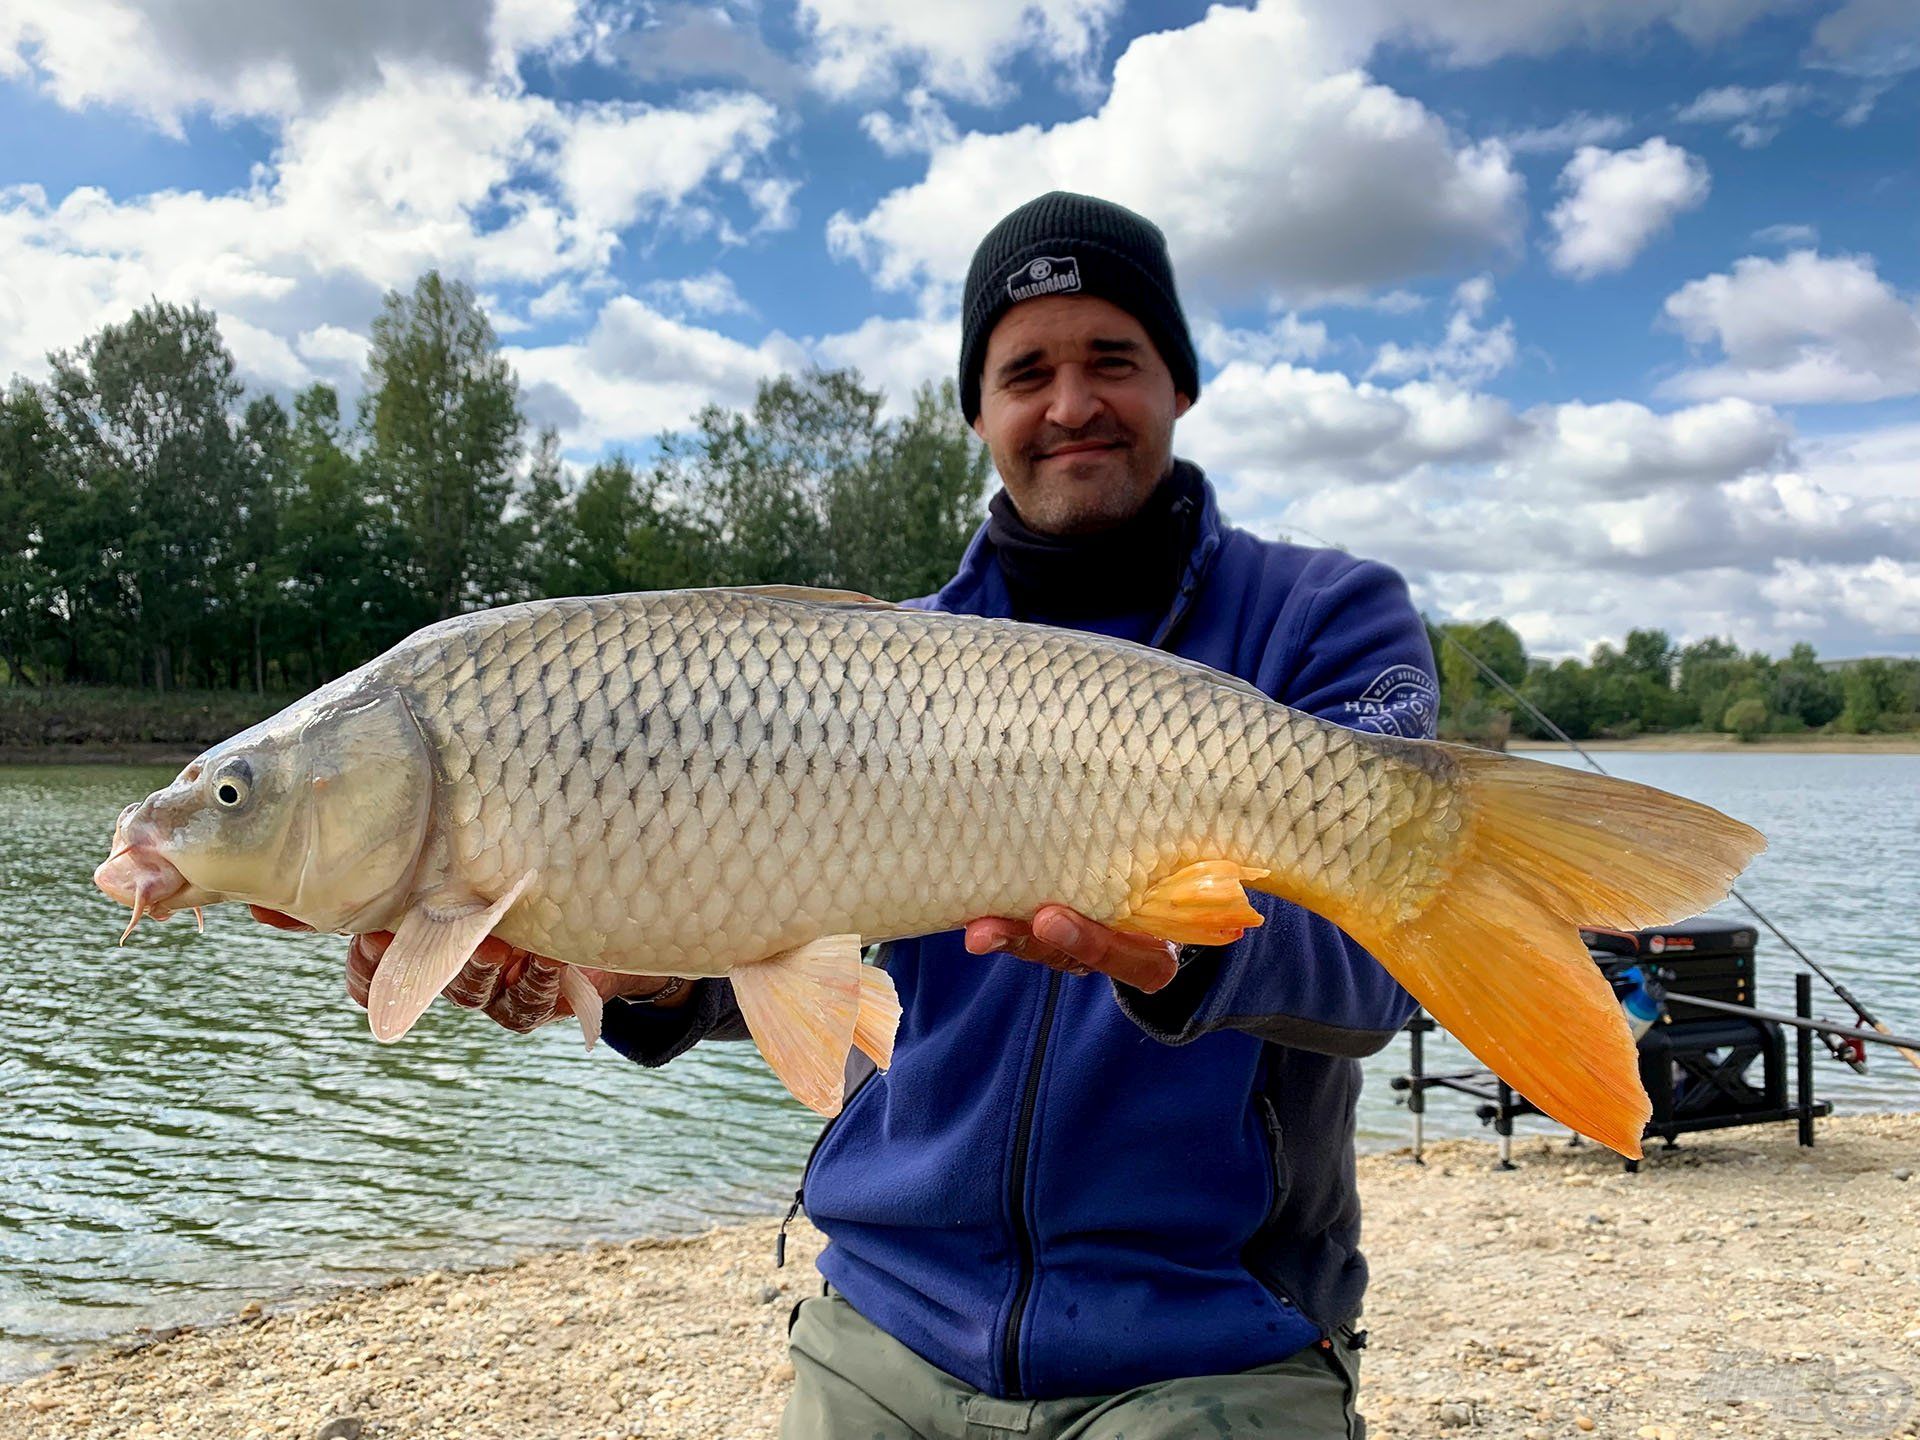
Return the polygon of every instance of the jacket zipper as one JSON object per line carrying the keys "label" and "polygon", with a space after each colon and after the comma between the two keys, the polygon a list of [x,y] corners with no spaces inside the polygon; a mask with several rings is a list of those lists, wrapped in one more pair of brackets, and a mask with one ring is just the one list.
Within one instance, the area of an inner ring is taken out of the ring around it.
{"label": "jacket zipper", "polygon": [[[1282,1131],[1276,1109],[1269,1094],[1263,1087],[1257,1093],[1257,1101],[1262,1114],[1271,1153],[1269,1170],[1273,1194],[1265,1221],[1256,1234],[1256,1239],[1276,1222],[1285,1197],[1282,1169],[1283,1160]],[[1248,1267],[1258,1282],[1279,1300],[1315,1327],[1318,1345],[1325,1347],[1332,1339],[1331,1333],[1305,1312],[1286,1289],[1269,1275]]]}
{"label": "jacket zipper", "polygon": [[818,1152],[831,1130],[850,1109],[854,1100],[880,1072],[876,1069],[869,1072],[846,1098],[839,1113],[824,1125],[810,1148],[802,1169],[801,1183],[796,1190],[788,1211],[777,1229],[774,1251],[776,1269],[784,1267],[788,1226],[805,1206],[804,1196],[806,1181]]}
{"label": "jacket zipper", "polygon": [[1020,1265],[1019,1276],[1002,1344],[1003,1382],[1008,1398],[1021,1396],[1019,1365],[1020,1333],[1025,1309],[1031,1292],[1037,1260],[1024,1197],[1030,1141],[1039,1085],[1063,978],[1060,971],[1050,971],[1048,987],[1038,1029],[1038,1036],[1026,1076],[1008,1176],[1008,1195]]}

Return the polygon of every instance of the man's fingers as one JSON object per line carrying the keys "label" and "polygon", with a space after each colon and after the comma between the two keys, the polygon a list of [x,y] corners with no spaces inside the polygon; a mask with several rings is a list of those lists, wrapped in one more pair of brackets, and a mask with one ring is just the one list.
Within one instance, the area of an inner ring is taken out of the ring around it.
{"label": "man's fingers", "polygon": [[529,956],[518,974],[509,980],[485,1011],[504,1027],[519,1033],[526,1033],[556,1016],[562,967],[556,962]]}
{"label": "man's fingers", "polygon": [[349,946],[347,961],[346,984],[348,994],[353,1003],[363,1008],[367,1006],[372,978],[392,938],[391,932],[374,932],[352,937]]}
{"label": "man's fingers", "polygon": [[1165,987],[1177,971],[1177,949],[1169,942],[1131,932],[1118,931],[1092,921],[1063,906],[1043,906],[1034,917],[1031,930],[1038,941],[1051,946],[1089,968],[1108,975],[1122,983],[1149,992]]}

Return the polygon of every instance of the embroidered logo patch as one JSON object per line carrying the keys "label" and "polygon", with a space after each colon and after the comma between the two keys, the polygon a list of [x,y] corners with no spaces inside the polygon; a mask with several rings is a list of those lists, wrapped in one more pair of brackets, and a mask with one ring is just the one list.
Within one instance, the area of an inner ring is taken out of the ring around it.
{"label": "embroidered logo patch", "polygon": [[1038,257],[1021,266],[1006,282],[1011,300],[1018,301],[1049,294],[1078,291],[1082,288],[1077,256]]}
{"label": "embroidered logo patch", "polygon": [[1402,664],[1389,667],[1373,680],[1358,699],[1343,704],[1349,727],[1407,738],[1432,738],[1437,723],[1438,691],[1435,680],[1416,666]]}

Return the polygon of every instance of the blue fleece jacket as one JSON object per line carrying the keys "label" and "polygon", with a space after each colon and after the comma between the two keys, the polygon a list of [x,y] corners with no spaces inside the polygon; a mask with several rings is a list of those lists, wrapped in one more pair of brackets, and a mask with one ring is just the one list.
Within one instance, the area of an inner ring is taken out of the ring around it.
{"label": "blue fleece jacket", "polygon": [[[1006,955],[968,956],[957,932],[892,944],[884,958],[904,1006],[890,1071],[869,1077],[823,1134],[803,1178],[807,1213],[830,1240],[819,1267],[860,1313],[941,1369],[990,1394],[1044,1398],[1109,1393],[1168,1377],[1230,1373],[1282,1359],[1357,1316],[1365,1283],[1351,1149],[1361,1056],[1380,1048],[1413,1013],[1414,1002],[1371,957],[1329,923],[1271,897],[1254,897],[1267,922],[1235,944],[1201,951],[1166,989],[1149,996],[1096,976],[1070,977]],[[1395,572],[1340,552],[1269,543],[1222,523],[1211,486],[1204,486],[1196,540],[1172,606],[1147,640],[1247,680],[1284,703],[1345,725],[1411,736],[1431,735],[1437,690],[1425,629]],[[699,1040],[744,1035],[727,982],[702,980],[688,1005],[666,1012],[616,1002],[607,1012],[608,1043],[644,1064],[663,1064]],[[919,606],[988,617],[1015,613],[984,527],[950,583]]]}

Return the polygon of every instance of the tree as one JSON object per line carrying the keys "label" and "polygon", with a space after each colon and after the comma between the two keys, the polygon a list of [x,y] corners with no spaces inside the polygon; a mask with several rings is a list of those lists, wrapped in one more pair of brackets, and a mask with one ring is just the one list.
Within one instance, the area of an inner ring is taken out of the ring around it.
{"label": "tree", "polygon": [[420,619],[437,619],[509,596],[520,557],[514,535],[501,521],[513,488],[522,418],[517,407],[517,381],[500,355],[492,328],[469,287],[428,270],[409,295],[389,292],[373,327],[364,418],[371,441],[367,462],[396,518],[407,555],[406,573]]}
{"label": "tree", "polygon": [[1869,658],[1849,663],[1841,673],[1845,707],[1839,719],[1840,728],[1851,733],[1868,733],[1881,729],[1888,713],[1897,707],[1897,694],[1894,673],[1885,661]]}
{"label": "tree", "polygon": [[1810,728],[1825,726],[1841,715],[1845,702],[1840,678],[1820,666],[1813,646],[1804,642],[1795,645],[1787,658],[1773,666],[1770,708],[1778,715],[1792,718]]}
{"label": "tree", "polygon": [[[1568,659],[1553,665],[1538,663],[1529,670],[1521,692],[1573,739],[1589,738],[1594,732],[1597,703],[1595,679],[1588,667],[1576,660]],[[1552,733],[1529,713],[1518,718],[1526,733],[1537,738],[1547,738]]]}
{"label": "tree", "polygon": [[[230,507],[243,460],[232,412],[242,392],[211,311],[155,302],[85,341],[77,351],[52,355],[51,410],[75,487],[85,498],[67,537],[81,549],[97,543],[122,622],[135,643],[141,679],[165,690],[187,667],[186,645],[197,622],[210,607],[216,578],[231,546]],[[82,528],[109,515],[117,522],[117,535]]]}
{"label": "tree", "polygon": [[1751,742],[1766,730],[1769,717],[1765,703],[1758,698],[1750,697],[1735,701],[1726,708],[1723,724],[1743,742]]}
{"label": "tree", "polygon": [[8,683],[32,686],[41,673],[41,651],[51,631],[49,608],[57,590],[46,550],[49,525],[61,499],[54,469],[54,443],[44,399],[36,388],[17,380],[0,398],[0,659],[6,663]]}

